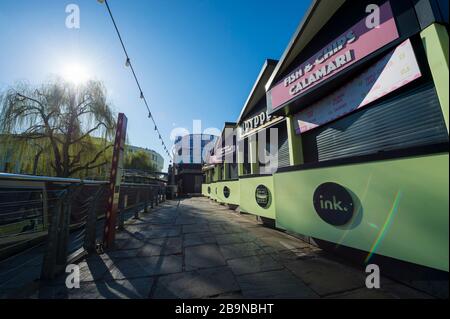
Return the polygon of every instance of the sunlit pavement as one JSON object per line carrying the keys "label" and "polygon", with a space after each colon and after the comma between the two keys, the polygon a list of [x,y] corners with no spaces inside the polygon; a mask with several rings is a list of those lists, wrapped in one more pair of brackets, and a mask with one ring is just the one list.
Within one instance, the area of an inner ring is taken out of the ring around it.
{"label": "sunlit pavement", "polygon": [[124,230],[116,235],[116,249],[100,255],[91,256],[79,263],[81,276],[80,288],[66,289],[65,276],[41,286],[38,292],[33,294],[32,298],[429,298],[429,296],[385,278],[381,278],[381,289],[369,289],[365,287],[366,274],[361,270],[345,264],[301,240],[276,230],[264,227],[252,215],[240,214],[205,198],[192,198],[179,201],[167,201],[158,209],[142,215],[140,219],[128,221]]}

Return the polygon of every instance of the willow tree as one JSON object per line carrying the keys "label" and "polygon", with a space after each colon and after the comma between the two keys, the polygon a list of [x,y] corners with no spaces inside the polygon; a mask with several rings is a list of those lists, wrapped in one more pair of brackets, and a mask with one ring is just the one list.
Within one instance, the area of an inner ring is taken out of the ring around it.
{"label": "willow tree", "polygon": [[43,172],[50,172],[59,177],[84,176],[91,170],[103,167],[108,163],[110,156],[108,150],[113,147],[111,141],[115,125],[113,113],[106,100],[106,90],[100,82],[92,81],[76,86],[60,79],[56,79],[36,88],[25,84],[21,84],[4,92],[1,103],[2,107],[0,114],[0,128],[4,143],[12,147],[16,156],[21,157],[32,155],[33,170],[35,174],[39,166]]}

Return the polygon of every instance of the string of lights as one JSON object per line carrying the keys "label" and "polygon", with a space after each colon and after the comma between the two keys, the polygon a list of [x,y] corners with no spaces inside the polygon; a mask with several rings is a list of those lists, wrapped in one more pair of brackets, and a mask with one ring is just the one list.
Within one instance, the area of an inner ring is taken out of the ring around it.
{"label": "string of lights", "polygon": [[123,50],[126,57],[125,65],[131,69],[134,78],[140,93],[140,99],[142,99],[145,105],[148,112],[148,118],[152,120],[154,126],[154,130],[155,130],[160,140],[165,151],[171,162],[172,162],[172,157],[166,144],[165,144],[158,127],[156,123],[155,119],[151,112],[150,108],[139,81],[125,46],[122,37],[118,28],[110,7],[107,0],[97,0],[101,3],[105,3],[107,9],[121,44]]}

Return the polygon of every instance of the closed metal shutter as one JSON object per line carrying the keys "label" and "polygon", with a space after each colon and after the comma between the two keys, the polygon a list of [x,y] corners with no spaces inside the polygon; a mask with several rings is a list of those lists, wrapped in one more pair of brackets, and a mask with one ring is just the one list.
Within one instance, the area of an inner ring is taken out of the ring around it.
{"label": "closed metal shutter", "polygon": [[279,148],[278,157],[278,166],[279,168],[284,167],[286,167],[290,165],[289,153],[289,147],[287,130],[286,121],[283,121],[283,122],[277,125],[278,131],[278,144]]}
{"label": "closed metal shutter", "polygon": [[234,179],[238,178],[238,167],[237,163],[232,163],[234,164],[229,164],[229,171],[230,175],[229,177],[230,179]]}
{"label": "closed metal shutter", "polygon": [[315,162],[354,156],[372,154],[384,151],[448,142],[448,135],[438,98],[433,84],[429,83],[389,99],[376,105],[365,108],[337,121],[306,133],[302,135],[305,162]]}
{"label": "closed metal shutter", "polygon": [[[287,130],[286,121],[282,121],[282,122],[265,129],[266,135],[266,151],[270,153],[270,135],[271,129],[278,129],[278,164],[276,168],[273,168],[270,170],[272,174],[277,168],[289,166],[290,165],[289,152],[289,147]],[[268,173],[264,168],[265,165],[262,163],[260,163],[260,173]]]}

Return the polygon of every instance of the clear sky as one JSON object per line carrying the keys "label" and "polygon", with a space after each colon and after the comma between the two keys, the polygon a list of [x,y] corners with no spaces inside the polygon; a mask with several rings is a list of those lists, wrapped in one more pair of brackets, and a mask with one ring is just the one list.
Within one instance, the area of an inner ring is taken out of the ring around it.
{"label": "clear sky", "polygon": [[[202,120],[202,129],[212,127],[221,129],[225,121],[236,121],[242,107],[266,58],[279,59],[297,26],[310,4],[309,0],[108,0],[146,97],[166,143],[171,147],[170,132],[177,127],[183,127],[192,132],[192,120]],[[37,85],[54,74],[63,74],[69,65],[80,65],[90,77],[103,81],[108,91],[108,97],[116,112],[124,112],[128,118],[128,137],[131,144],[156,150],[164,156],[166,169],[168,160],[156,135],[129,69],[125,67],[125,58],[104,4],[94,0],[65,1],[61,0],[0,0],[0,90],[24,80]],[[66,6],[72,3],[80,7],[80,29],[66,29]]]}

